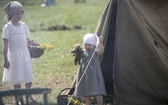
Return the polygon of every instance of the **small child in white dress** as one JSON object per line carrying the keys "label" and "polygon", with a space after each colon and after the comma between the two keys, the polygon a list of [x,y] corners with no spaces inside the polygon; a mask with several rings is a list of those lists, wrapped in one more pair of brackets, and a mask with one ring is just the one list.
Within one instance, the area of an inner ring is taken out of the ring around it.
{"label": "small child in white dress", "polygon": [[[9,2],[4,8],[5,11],[7,15],[6,14],[5,20],[6,18],[8,22],[3,28],[2,36],[4,47],[3,45],[4,53],[4,70],[3,77],[2,81],[5,83],[13,84],[15,89],[21,89],[21,84],[24,83],[26,88],[31,88],[33,80],[33,75],[31,61],[30,54],[27,47],[28,44],[36,46],[38,46],[40,45],[35,42],[30,40],[29,38],[30,34],[28,26],[23,22],[20,21],[24,12],[23,6],[18,2],[16,1],[12,2]],[[32,101],[35,101],[35,98],[31,95],[29,95],[29,99]],[[18,97],[18,101],[20,101],[20,97]]]}

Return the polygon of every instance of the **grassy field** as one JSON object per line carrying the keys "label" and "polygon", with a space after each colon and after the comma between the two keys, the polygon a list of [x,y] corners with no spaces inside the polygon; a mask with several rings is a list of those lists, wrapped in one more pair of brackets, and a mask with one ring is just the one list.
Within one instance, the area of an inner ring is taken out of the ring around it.
{"label": "grassy field", "polygon": [[[48,87],[52,88],[52,93],[48,95],[49,105],[56,105],[57,101],[56,100],[57,96],[61,90],[65,88],[70,87],[72,82],[75,77],[77,72],[78,66],[74,66],[72,54],[70,52],[76,43],[82,44],[82,39],[83,35],[89,32],[94,33],[97,26],[99,20],[109,0],[86,0],[86,3],[80,3],[76,4],[71,0],[56,0],[56,5],[47,7],[40,7],[40,2],[44,2],[41,0],[37,3],[32,4],[31,0],[24,3],[25,13],[22,20],[29,26],[31,33],[31,39],[32,39],[39,43],[50,43],[55,46],[54,50],[50,51],[46,51],[42,57],[36,59],[32,59],[33,71],[35,79],[33,83],[33,87]],[[5,23],[3,19],[5,15],[3,8],[7,0],[2,0],[0,3],[0,35],[2,35],[2,29]],[[0,68],[0,78],[3,74],[3,51],[2,46],[3,44],[1,39],[0,44],[0,61],[1,59]],[[11,85],[5,84],[0,81],[0,90],[12,89],[14,87]],[[14,99],[9,97],[3,99],[4,103],[13,104]],[[43,99],[41,95],[37,95],[36,98],[40,105]],[[57,27],[64,27],[63,29],[53,30],[47,30],[50,28]],[[79,28],[74,27],[80,27]]]}

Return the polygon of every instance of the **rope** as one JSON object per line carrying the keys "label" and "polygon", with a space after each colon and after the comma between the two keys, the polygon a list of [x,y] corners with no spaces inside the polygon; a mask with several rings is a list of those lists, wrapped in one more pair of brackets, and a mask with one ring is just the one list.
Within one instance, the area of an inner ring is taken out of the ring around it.
{"label": "rope", "polygon": [[75,91],[74,91],[70,98],[70,100],[69,100],[67,105],[69,105],[71,101],[73,96],[74,96],[74,92],[76,91],[76,89],[79,85],[87,69],[95,53],[95,49],[86,67],[78,83],[76,87],[75,86]]}

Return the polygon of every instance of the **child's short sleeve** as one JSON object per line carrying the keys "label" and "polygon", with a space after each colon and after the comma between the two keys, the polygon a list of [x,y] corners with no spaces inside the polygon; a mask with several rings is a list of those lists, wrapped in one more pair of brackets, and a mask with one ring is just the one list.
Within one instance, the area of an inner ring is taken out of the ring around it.
{"label": "child's short sleeve", "polygon": [[25,27],[24,31],[25,29],[26,38],[29,38],[30,36],[30,32],[28,27],[24,22],[24,29]]}
{"label": "child's short sleeve", "polygon": [[9,38],[9,32],[8,25],[6,25],[3,27],[2,38],[10,39]]}

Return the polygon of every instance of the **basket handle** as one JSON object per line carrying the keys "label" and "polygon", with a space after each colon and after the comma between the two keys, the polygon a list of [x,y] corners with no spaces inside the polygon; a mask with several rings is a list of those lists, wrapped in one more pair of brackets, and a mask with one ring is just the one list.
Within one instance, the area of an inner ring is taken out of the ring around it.
{"label": "basket handle", "polygon": [[70,90],[72,88],[66,88],[62,90],[61,91],[59,94],[60,96],[62,92],[66,90]]}

